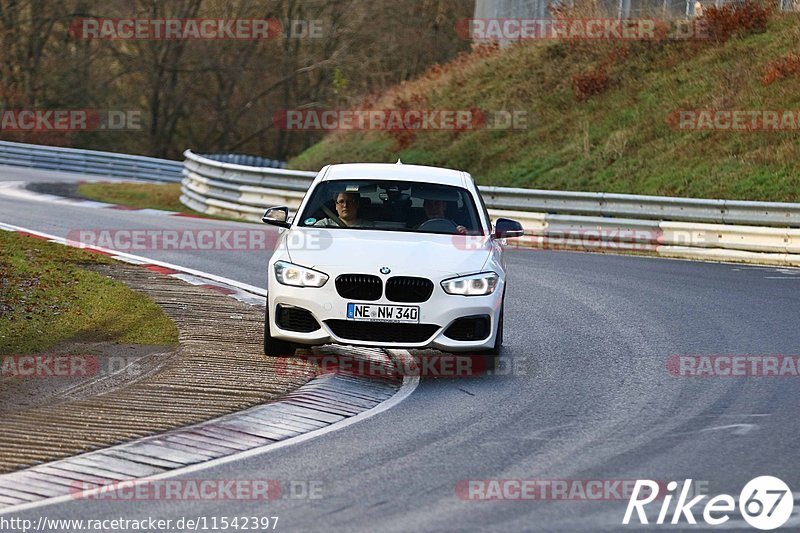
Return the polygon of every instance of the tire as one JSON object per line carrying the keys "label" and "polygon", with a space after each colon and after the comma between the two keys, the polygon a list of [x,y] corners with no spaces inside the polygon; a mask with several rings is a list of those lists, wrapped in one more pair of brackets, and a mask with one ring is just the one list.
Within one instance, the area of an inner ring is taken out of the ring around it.
{"label": "tire", "polygon": [[270,324],[269,310],[265,311],[264,332],[264,355],[275,357],[281,356],[288,357],[293,355],[295,351],[294,347],[290,342],[275,338],[271,336],[269,324]]}

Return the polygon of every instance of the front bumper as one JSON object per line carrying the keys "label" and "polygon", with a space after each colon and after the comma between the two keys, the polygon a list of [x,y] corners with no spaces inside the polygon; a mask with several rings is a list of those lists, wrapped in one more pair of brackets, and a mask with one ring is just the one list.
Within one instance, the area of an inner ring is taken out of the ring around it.
{"label": "front bumper", "polygon": [[[332,274],[325,286],[318,288],[300,288],[283,285],[277,282],[271,268],[269,278],[268,304],[270,320],[270,332],[273,337],[304,345],[318,345],[331,343],[384,348],[412,348],[416,349],[433,348],[451,352],[461,352],[488,349],[493,347],[497,333],[497,327],[501,310],[504,281],[502,274],[494,292],[486,296],[459,296],[446,294],[439,283],[448,276],[439,278],[427,276],[435,283],[433,293],[427,301],[419,303],[405,303],[389,301],[384,294],[379,300],[371,301],[354,300],[342,298],[337,292],[334,281],[337,274]],[[423,342],[414,342],[402,340],[382,341],[348,338],[336,335],[330,325],[325,322],[329,320],[347,321],[347,303],[354,303],[419,306],[419,323],[436,326]],[[445,332],[458,318],[489,315],[489,334],[485,339],[473,341],[455,340],[446,336]],[[281,329],[276,322],[278,305],[296,307],[307,310],[321,326],[316,331],[305,333]],[[387,276],[381,276],[385,284]]]}

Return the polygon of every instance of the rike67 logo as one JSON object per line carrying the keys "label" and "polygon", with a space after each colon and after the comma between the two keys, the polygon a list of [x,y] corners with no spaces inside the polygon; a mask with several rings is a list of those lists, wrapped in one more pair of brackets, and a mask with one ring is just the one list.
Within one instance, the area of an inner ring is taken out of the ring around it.
{"label": "rike67 logo", "polygon": [[[658,482],[649,480],[637,480],[630,498],[622,523],[628,525],[637,519],[640,524],[648,524],[648,515],[644,507],[660,499],[660,510],[654,524],[686,524],[697,525],[696,512],[701,513],[702,519],[708,526],[721,526],[727,523],[726,528],[745,528],[746,524],[760,530],[771,530],[784,526],[791,516],[794,506],[794,496],[787,484],[780,479],[772,476],[760,476],[748,482],[740,492],[738,500],[738,510],[745,523],[735,518],[731,521],[731,515],[736,511],[737,503],[732,495],[722,494],[712,497],[701,505],[708,495],[700,494],[690,498],[691,479],[687,479],[681,487],[677,481],[672,481],[667,484],[667,494],[660,498]],[[646,510],[652,515],[659,508],[657,504]],[[670,509],[674,496],[678,496],[674,509]],[[640,490],[644,493],[645,497],[640,497]]]}

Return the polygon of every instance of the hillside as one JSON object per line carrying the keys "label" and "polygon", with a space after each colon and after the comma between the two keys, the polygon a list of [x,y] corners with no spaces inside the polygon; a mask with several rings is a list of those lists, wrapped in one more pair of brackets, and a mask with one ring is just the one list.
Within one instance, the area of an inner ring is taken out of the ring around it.
{"label": "hillside", "polygon": [[527,113],[527,129],[510,130],[420,131],[412,132],[336,131],[289,162],[291,168],[316,170],[327,163],[357,161],[394,161],[400,156],[404,162],[456,167],[470,171],[481,184],[536,188],[775,201],[800,201],[800,130],[784,120],[783,131],[701,131],[681,129],[675,117],[677,110],[800,110],[800,55],[800,15],[772,15],[764,31],[745,28],[728,39],[678,40],[613,42],[531,41],[500,50],[485,46],[442,66],[436,66],[416,80],[398,86],[364,104],[362,108],[521,110]]}

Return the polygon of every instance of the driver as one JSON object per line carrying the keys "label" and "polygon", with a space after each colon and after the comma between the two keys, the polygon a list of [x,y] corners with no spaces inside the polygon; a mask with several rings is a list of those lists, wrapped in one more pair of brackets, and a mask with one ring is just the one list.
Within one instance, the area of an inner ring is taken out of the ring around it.
{"label": "driver", "polygon": [[[348,192],[339,192],[335,198],[335,206],[338,217],[346,227],[374,227],[374,222],[367,220],[361,219],[358,215],[361,197],[358,193]],[[314,223],[314,226],[328,227],[342,227],[337,221],[331,218],[325,218]]]}
{"label": "driver", "polygon": [[[445,219],[449,220],[445,215],[447,206],[447,202],[443,200],[439,200],[425,199],[423,203],[423,208],[426,216],[426,220],[439,219]],[[458,224],[456,230],[458,234],[467,234],[467,228]]]}

